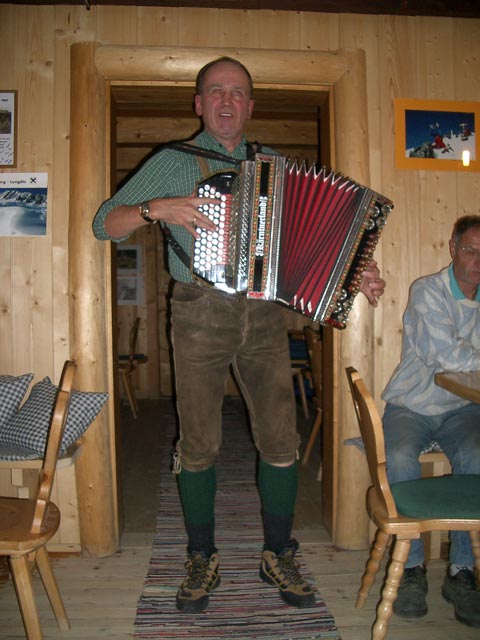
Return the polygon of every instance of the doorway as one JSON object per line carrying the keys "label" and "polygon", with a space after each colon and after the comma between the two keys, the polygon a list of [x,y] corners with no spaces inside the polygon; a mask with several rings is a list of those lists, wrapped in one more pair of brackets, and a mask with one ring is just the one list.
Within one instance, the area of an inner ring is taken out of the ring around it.
{"label": "doorway", "polygon": [[[231,51],[209,48],[100,46],[96,43],[80,43],[72,46],[71,103],[71,174],[69,251],[72,339],[72,353],[79,365],[78,380],[111,392],[108,409],[85,439],[82,459],[78,464],[79,518],[85,518],[85,548],[97,554],[118,544],[118,507],[117,462],[115,442],[115,385],[112,326],[113,309],[111,255],[109,243],[98,243],[91,233],[91,214],[109,193],[112,182],[109,171],[112,151],[111,88],[117,86],[147,86],[188,88],[190,93],[198,69],[210,60],[221,55],[231,55],[241,60],[252,73],[257,90],[329,92],[330,120],[335,123],[336,139],[331,148],[331,165],[364,184],[368,184],[367,111],[364,51],[333,52],[236,49]],[[357,331],[332,336],[332,405],[328,417],[332,441],[324,471],[324,522],[335,542],[344,529],[350,533],[350,522],[342,523],[342,530],[338,527],[337,508],[342,493],[352,491],[349,483],[354,482],[357,493],[368,483],[368,471],[355,473],[355,461],[342,461],[350,454],[337,445],[352,434],[353,412],[346,402],[339,403],[339,396],[348,393],[343,369],[349,362],[353,353],[362,353],[368,363],[372,360],[371,342],[364,338],[372,332],[368,312],[363,304],[358,306],[354,320]],[[91,520],[96,520],[97,527],[88,526]]]}

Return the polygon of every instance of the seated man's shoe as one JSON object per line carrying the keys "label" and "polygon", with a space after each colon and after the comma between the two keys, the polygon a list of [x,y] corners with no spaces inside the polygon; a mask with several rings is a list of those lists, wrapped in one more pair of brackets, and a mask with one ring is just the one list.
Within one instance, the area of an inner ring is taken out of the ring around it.
{"label": "seated man's shoe", "polygon": [[463,568],[453,578],[448,571],[442,587],[442,595],[446,600],[454,605],[455,616],[458,621],[472,627],[480,627],[480,590],[476,585],[475,577],[473,571],[467,568]]}
{"label": "seated man's shoe", "polygon": [[399,586],[397,598],[393,604],[393,610],[396,615],[406,618],[417,618],[425,616],[428,611],[426,596],[428,587],[425,568],[419,565],[415,567],[405,569]]}
{"label": "seated man's shoe", "polygon": [[187,574],[177,593],[176,602],[177,609],[181,612],[190,613],[199,613],[205,610],[208,605],[210,593],[220,584],[219,565],[219,557],[218,553],[213,553],[209,558],[205,553],[195,551],[190,554],[185,566]]}
{"label": "seated man's shoe", "polygon": [[260,567],[260,578],[265,582],[277,586],[279,589],[280,595],[287,604],[300,608],[312,607],[315,606],[315,598],[313,589],[309,583],[304,580],[300,573],[298,563],[295,559],[295,554],[298,548],[298,543],[292,540],[292,543],[280,553],[276,554],[274,552],[266,550],[262,552],[262,559]]}

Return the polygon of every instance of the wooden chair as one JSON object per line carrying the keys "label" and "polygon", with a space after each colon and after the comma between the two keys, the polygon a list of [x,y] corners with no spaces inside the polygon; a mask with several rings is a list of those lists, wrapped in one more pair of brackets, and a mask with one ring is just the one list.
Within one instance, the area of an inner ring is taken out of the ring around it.
{"label": "wooden chair", "polygon": [[[323,406],[322,400],[323,386],[323,373],[322,338],[319,332],[314,330],[312,327],[306,326],[304,330],[308,353],[310,361],[310,365],[314,394],[312,401],[316,410],[316,415],[309,438],[307,443],[302,461],[302,464],[307,464],[316,439],[319,433],[322,424]],[[319,480],[321,477],[321,469],[320,467]]]}
{"label": "wooden chair", "polygon": [[38,494],[35,499],[25,499],[0,497],[0,556],[7,556],[28,640],[41,640],[42,637],[31,577],[31,571],[35,565],[39,572],[60,629],[65,632],[70,626],[45,546],[58,530],[60,521],[60,513],[58,508],[50,499],[59,450],[67,415],[76,365],[68,360],[63,367],[57,398],[53,410],[43,465],[40,473]]}
{"label": "wooden chair", "polygon": [[148,357],[144,354],[136,353],[136,347],[141,318],[137,316],[130,331],[129,340],[129,352],[126,356],[119,355],[118,367],[123,386],[133,417],[136,418],[139,408],[132,377],[137,365],[148,362]]}
{"label": "wooden chair", "polygon": [[391,538],[395,537],[391,559],[372,631],[372,640],[380,640],[386,637],[388,623],[410,549],[412,539],[419,538],[424,531],[466,530],[470,532],[476,567],[477,579],[480,572],[480,506],[478,499],[480,492],[480,475],[454,475],[426,478],[389,485],[386,469],[386,458],[382,422],[374,401],[365,384],[355,369],[351,367],[346,369],[364,443],[373,486],[367,492],[367,506],[370,518],[378,528],[358,595],[356,607],[362,608]]}
{"label": "wooden chair", "polygon": [[[303,347],[305,344],[305,335],[303,330],[289,330],[289,335],[291,358],[291,367],[292,375],[296,381],[302,407],[305,418],[309,419],[309,411],[305,386],[305,382],[310,370],[308,355],[306,351]],[[301,345],[300,349],[296,348],[296,345]]]}

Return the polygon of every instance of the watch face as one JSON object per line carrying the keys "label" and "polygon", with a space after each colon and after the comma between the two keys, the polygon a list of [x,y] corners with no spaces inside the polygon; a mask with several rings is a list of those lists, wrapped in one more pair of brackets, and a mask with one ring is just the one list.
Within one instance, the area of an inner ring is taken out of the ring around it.
{"label": "watch face", "polygon": [[151,223],[157,223],[158,221],[159,220],[154,220],[149,217],[150,210],[149,203],[150,202],[144,202],[139,205],[140,213],[141,216],[146,222]]}

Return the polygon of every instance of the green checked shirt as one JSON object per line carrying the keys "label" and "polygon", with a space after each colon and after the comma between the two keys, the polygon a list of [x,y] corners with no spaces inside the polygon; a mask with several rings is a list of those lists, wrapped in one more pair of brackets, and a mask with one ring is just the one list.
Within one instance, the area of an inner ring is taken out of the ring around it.
{"label": "green checked shirt", "polygon": [[[93,231],[96,239],[118,242],[126,240],[128,236],[121,238],[110,238],[106,232],[104,225],[107,214],[116,207],[122,205],[134,205],[157,198],[181,197],[191,195],[195,190],[197,182],[203,178],[196,156],[172,149],[162,149],[146,162],[131,179],[110,198],[101,205],[93,221]],[[214,137],[204,131],[194,139],[195,144],[200,148],[221,153],[239,161],[246,159],[247,143],[245,137],[231,154]],[[192,282],[190,270],[180,260],[170,245],[168,251],[169,272],[176,281]],[[172,234],[188,255],[192,255],[193,239],[184,227],[176,225],[169,225]],[[233,168],[236,166],[220,160],[206,159],[212,172]],[[262,151],[266,153],[276,153],[272,150],[263,146]]]}

